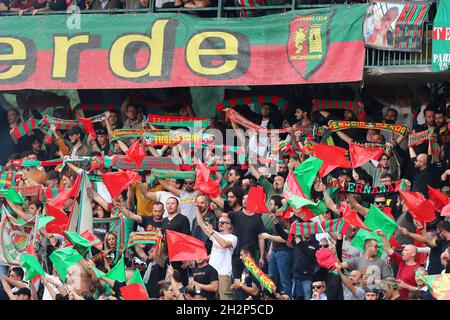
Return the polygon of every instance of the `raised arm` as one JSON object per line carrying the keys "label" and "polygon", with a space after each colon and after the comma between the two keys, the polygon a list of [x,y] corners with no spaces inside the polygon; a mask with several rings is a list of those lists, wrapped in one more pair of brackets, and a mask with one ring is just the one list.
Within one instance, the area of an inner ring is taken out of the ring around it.
{"label": "raised arm", "polygon": [[354,195],[350,194],[348,194],[348,198],[349,202],[357,212],[365,217],[368,214],[369,210],[369,209],[361,205],[354,197]]}
{"label": "raised arm", "polygon": [[424,233],[424,235],[422,235],[415,233],[410,232],[405,228],[400,228],[402,234],[420,242],[424,243],[433,248],[437,247],[436,242],[437,238],[435,237],[433,237],[427,233]]}
{"label": "raised arm", "polygon": [[384,249],[389,256],[393,254],[394,252],[394,251],[386,237],[382,230],[375,230],[376,234],[380,236],[382,239],[382,241]]}
{"label": "raised arm", "polygon": [[168,184],[166,180],[162,180],[158,179],[158,182],[168,191],[172,193],[178,197],[180,197],[182,190],[179,189]]}
{"label": "raised arm", "polygon": [[139,223],[140,224],[142,224],[142,217],[136,214],[135,214],[131,211],[126,208],[122,208],[122,210],[127,218],[128,218]]}

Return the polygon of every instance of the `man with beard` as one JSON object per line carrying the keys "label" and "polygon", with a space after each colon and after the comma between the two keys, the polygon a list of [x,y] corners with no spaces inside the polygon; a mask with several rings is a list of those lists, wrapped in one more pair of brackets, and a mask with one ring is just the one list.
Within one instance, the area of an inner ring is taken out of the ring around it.
{"label": "man with beard", "polygon": [[195,211],[196,209],[196,217],[193,221],[192,230],[192,235],[198,239],[204,242],[209,255],[211,252],[212,242],[209,238],[211,236],[203,232],[201,225],[201,221],[197,218],[200,213],[201,220],[211,226],[212,230],[217,230],[217,218],[213,210],[209,210],[209,201],[205,195],[198,195],[195,201],[196,206]]}
{"label": "man with beard", "polygon": [[[435,129],[436,128],[435,117],[434,119],[435,113],[434,109],[428,107],[423,111],[424,115],[425,122],[421,125],[416,125],[414,128],[413,133],[416,133],[431,129]],[[425,141],[425,142],[418,145],[415,148],[416,153],[423,153],[427,154],[428,152],[428,145],[429,145],[428,141]],[[438,135],[439,135],[437,131],[437,130],[433,131]]]}
{"label": "man with beard", "polygon": [[141,129],[142,127],[142,122],[140,122],[138,116],[137,109],[136,107],[132,105],[128,105],[125,110],[126,119],[124,122],[122,129]]}
{"label": "man with beard", "polygon": [[437,187],[436,181],[435,177],[438,177],[438,174],[433,172],[433,168],[431,162],[431,157],[424,153],[421,153],[417,155],[412,147],[409,148],[411,161],[413,162],[414,166],[411,166],[409,176],[413,177],[411,187],[411,191],[415,192],[419,192],[428,198],[428,191],[427,184],[435,188]]}
{"label": "man with beard", "polygon": [[444,110],[445,109],[440,109],[436,111],[435,110],[434,118],[436,126],[436,130],[444,148],[444,155],[443,159],[450,159],[450,133],[446,118],[446,114]]}
{"label": "man with beard", "polygon": [[[89,156],[91,152],[88,147],[82,143],[81,135],[82,137],[82,132],[81,128],[77,126],[72,126],[67,133],[68,138],[71,145],[69,153],[70,157],[78,157]],[[55,141],[58,146],[64,145],[62,149],[67,148],[63,140],[59,135],[54,125],[51,125],[50,128],[55,136]],[[89,170],[90,166],[90,162],[84,162],[80,163],[74,163],[75,166],[80,167],[85,170]]]}

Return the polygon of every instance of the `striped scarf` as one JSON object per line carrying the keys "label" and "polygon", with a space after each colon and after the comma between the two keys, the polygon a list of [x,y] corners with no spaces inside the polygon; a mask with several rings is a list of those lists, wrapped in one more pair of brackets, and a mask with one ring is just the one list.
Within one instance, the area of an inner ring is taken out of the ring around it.
{"label": "striped scarf", "polygon": [[133,246],[137,244],[154,244],[158,241],[158,237],[157,233],[153,231],[149,232],[150,231],[146,231],[142,232],[131,232],[129,236],[128,244],[128,248]]}
{"label": "striped scarf", "polygon": [[12,130],[12,134],[18,139],[29,134],[32,130],[39,128],[39,122],[41,121],[37,121],[35,118],[31,118],[28,120],[20,124]]}
{"label": "striped scarf", "polygon": [[228,99],[215,106],[220,113],[224,109],[233,107],[239,105],[249,105],[251,104],[261,106],[266,103],[270,103],[276,105],[280,109],[288,105],[286,100],[278,96],[247,96],[245,97]]}
{"label": "striped scarf", "polygon": [[85,111],[105,111],[116,110],[120,109],[121,105],[121,103],[111,103],[95,104],[91,104],[81,103],[80,106],[81,109]]}
{"label": "striped scarf", "polygon": [[[143,170],[161,169],[164,170],[176,170],[177,163],[175,163],[173,158],[169,157],[158,157],[148,156],[144,158],[142,165],[140,169]],[[131,170],[136,169],[136,164],[129,160],[127,156],[118,156],[113,159],[111,165],[115,168],[125,170]]]}
{"label": "striped scarf", "polygon": [[437,142],[437,138],[435,132],[434,134],[434,129],[429,129],[424,131],[423,131],[409,135],[408,140],[408,147],[412,147],[420,144],[428,140],[431,145],[432,154],[433,153],[435,153],[439,151],[439,146]]}
{"label": "striped scarf", "polygon": [[256,131],[258,133],[263,133],[267,134],[274,133],[272,134],[288,133],[290,129],[289,128],[279,129],[268,129],[254,123],[244,117],[236,111],[234,109],[228,108],[226,114],[227,119],[236,123],[246,128],[252,129]]}
{"label": "striped scarf", "polygon": [[206,118],[187,117],[183,117],[152,115],[148,115],[147,121],[145,122],[157,126],[181,127],[186,127],[195,128],[193,127],[202,128],[207,128],[210,123],[210,119]]}
{"label": "striped scarf", "polygon": [[111,143],[115,141],[120,140],[131,138],[142,138],[144,134],[144,133],[157,132],[169,132],[169,130],[161,130],[141,129],[115,129],[112,134],[110,138],[111,138]]}
{"label": "striped scarf", "polygon": [[176,171],[168,170],[152,169],[152,173],[156,178],[161,179],[173,179],[190,180],[194,180],[195,178],[195,172],[193,171]]}
{"label": "striped scarf", "polygon": [[302,223],[298,221],[294,222],[291,227],[290,233],[296,236],[309,236],[315,234],[323,233],[336,232],[343,234],[347,232],[349,225],[344,219],[340,218],[338,219],[330,220],[319,222],[304,222]]}
{"label": "striped scarf", "polygon": [[353,112],[359,121],[365,121],[366,115],[364,108],[364,103],[357,101],[345,101],[331,100],[313,99],[313,106],[311,112],[314,112],[322,110],[337,110],[335,109],[344,110],[349,110]]}
{"label": "striped scarf", "polygon": [[329,122],[329,130],[332,132],[354,128],[361,129],[371,129],[376,130],[389,131],[395,134],[399,134],[405,137],[408,133],[408,127],[398,124],[376,123],[365,122],[353,121],[346,121],[334,120]]}

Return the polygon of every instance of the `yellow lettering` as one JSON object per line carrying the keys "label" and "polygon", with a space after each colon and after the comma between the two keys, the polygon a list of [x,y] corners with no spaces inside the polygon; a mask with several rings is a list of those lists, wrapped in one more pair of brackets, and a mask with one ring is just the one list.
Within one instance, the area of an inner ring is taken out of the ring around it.
{"label": "yellow lettering", "polygon": [[[0,62],[8,62],[11,64],[10,67],[5,70],[0,72],[0,80],[6,80],[14,78],[18,76],[25,70],[26,64],[27,52],[26,45],[20,40],[15,38],[7,37],[0,37],[0,44],[4,44],[9,45],[12,49],[12,53],[7,54],[5,53],[0,54]],[[22,63],[13,63],[13,61],[19,61],[22,60]]]}

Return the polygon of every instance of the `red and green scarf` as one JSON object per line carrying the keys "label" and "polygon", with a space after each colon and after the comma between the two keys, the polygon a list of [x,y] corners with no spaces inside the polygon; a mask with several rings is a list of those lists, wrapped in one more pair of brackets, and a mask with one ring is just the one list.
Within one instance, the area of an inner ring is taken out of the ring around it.
{"label": "red and green scarf", "polygon": [[322,110],[337,110],[335,109],[344,110],[349,110],[353,112],[359,121],[365,121],[366,115],[364,108],[364,103],[357,101],[351,101],[331,100],[313,99],[313,106],[311,112],[321,111]]}
{"label": "red and green scarf", "polygon": [[17,173],[15,172],[10,172],[4,171],[1,173],[0,180],[0,189],[13,187],[17,186],[17,178],[16,180]]}
{"label": "red and green scarf", "polygon": [[128,248],[133,246],[137,244],[155,244],[158,240],[158,235],[157,233],[153,231],[149,232],[150,231],[146,231],[142,232],[131,232],[129,236],[128,243]]}
{"label": "red and green scarf", "polygon": [[276,105],[280,109],[288,105],[288,102],[284,99],[278,96],[245,96],[247,97],[236,98],[232,98],[224,100],[225,101],[215,106],[220,113],[224,109],[233,107],[239,105],[248,105],[252,104],[261,106],[266,103],[270,103]]}
{"label": "red and green scarf", "polygon": [[349,225],[344,219],[339,218],[339,219],[330,220],[319,222],[304,222],[302,223],[298,221],[294,222],[291,227],[290,233],[296,236],[309,236],[315,234],[323,233],[336,232],[343,234],[347,232]]}
{"label": "red and green scarf", "polygon": [[39,125],[40,121],[39,121],[34,118],[30,118],[29,120],[20,124],[12,130],[12,134],[18,139],[29,134],[32,130],[39,128]]}
{"label": "red and green scarf", "polygon": [[376,130],[389,131],[395,134],[399,134],[405,137],[408,133],[407,127],[399,124],[375,123],[356,121],[332,120],[329,124],[329,131],[333,132],[355,128],[358,129],[371,129]]}
{"label": "red and green scarf", "polygon": [[152,174],[156,177],[154,178],[163,179],[172,179],[191,180],[195,180],[195,172],[193,171],[178,171],[168,170],[152,169]]}
{"label": "red and green scarf", "polygon": [[121,104],[119,103],[106,103],[100,104],[102,103],[96,104],[91,104],[81,103],[80,106],[81,109],[85,111],[102,111],[119,110],[121,106]]}
{"label": "red and green scarf", "polygon": [[381,186],[375,187],[374,186],[351,182],[345,182],[344,185],[340,186],[340,192],[348,193],[365,194],[369,195],[391,193],[396,193],[403,189],[404,184],[404,180],[402,179],[393,182],[393,183]]}
{"label": "red and green scarf", "polygon": [[432,153],[435,153],[439,151],[439,146],[437,142],[437,138],[435,132],[434,134],[434,129],[430,129],[416,133],[412,133],[409,135],[408,142],[408,147],[412,147],[420,144],[428,140],[431,145],[431,146]]}
{"label": "red and green scarf", "polygon": [[288,133],[290,129],[289,128],[279,129],[268,129],[254,123],[249,120],[243,116],[233,109],[230,108],[226,109],[226,118],[246,128],[255,130],[258,133],[263,133],[267,134],[274,133],[274,134],[279,133]]}
{"label": "red and green scarf", "polygon": [[211,120],[207,118],[187,117],[180,117],[160,115],[148,115],[147,121],[145,122],[157,126],[180,127],[188,127],[192,128],[196,127],[207,128]]}

